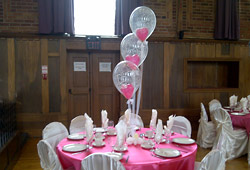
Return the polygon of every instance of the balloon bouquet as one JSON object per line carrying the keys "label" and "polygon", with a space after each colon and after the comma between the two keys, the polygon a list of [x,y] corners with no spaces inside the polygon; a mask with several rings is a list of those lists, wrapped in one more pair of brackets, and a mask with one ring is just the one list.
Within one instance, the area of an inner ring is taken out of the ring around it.
{"label": "balloon bouquet", "polygon": [[[129,33],[123,38],[120,46],[121,54],[124,60],[117,64],[113,72],[113,81],[115,85],[118,90],[128,101],[128,108],[132,110],[132,113],[135,113],[135,95],[137,90],[139,89],[137,97],[137,101],[136,114],[138,114],[139,110],[141,94],[142,79],[143,67],[143,63],[147,56],[148,52],[148,43],[146,40],[153,32],[155,28],[156,24],[156,17],[153,11],[149,8],[144,6],[140,6],[131,13],[129,21],[130,27],[133,33]],[[132,109],[130,108],[132,103]]]}

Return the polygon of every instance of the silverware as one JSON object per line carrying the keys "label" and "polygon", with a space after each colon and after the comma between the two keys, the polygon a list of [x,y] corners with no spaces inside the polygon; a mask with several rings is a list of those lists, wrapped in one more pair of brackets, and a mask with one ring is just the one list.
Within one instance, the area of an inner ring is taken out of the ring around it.
{"label": "silverware", "polygon": [[74,152],[76,153],[72,153],[71,155],[74,155],[82,153],[84,152]]}
{"label": "silverware", "polygon": [[154,157],[156,157],[162,159],[166,159],[162,157],[154,154],[152,153],[150,154]]}
{"label": "silverware", "polygon": [[125,162],[127,163],[129,158],[129,154]]}

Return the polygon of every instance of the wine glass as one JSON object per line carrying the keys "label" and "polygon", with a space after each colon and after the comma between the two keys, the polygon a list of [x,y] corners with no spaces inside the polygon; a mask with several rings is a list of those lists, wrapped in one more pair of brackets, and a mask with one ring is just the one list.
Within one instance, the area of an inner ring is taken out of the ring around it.
{"label": "wine glass", "polygon": [[165,134],[166,142],[168,145],[170,142],[170,140],[171,132],[169,128],[165,128],[164,132],[165,130]]}
{"label": "wine glass", "polygon": [[162,140],[162,135],[161,134],[159,135],[155,135],[155,141],[157,145],[155,148],[157,149],[158,148],[160,143]]}

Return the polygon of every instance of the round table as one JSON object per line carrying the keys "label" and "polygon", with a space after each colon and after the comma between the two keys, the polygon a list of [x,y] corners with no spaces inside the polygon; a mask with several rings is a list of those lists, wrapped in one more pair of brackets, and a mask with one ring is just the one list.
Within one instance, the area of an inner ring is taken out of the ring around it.
{"label": "round table", "polygon": [[[169,144],[163,143],[158,146],[160,148],[169,148],[176,149],[181,151],[181,156],[173,158],[160,159],[152,156],[150,150],[144,149],[139,145],[128,145],[128,150],[124,152],[124,156],[120,161],[124,166],[128,170],[153,170],[151,169],[160,170],[166,169],[177,170],[193,170],[196,157],[197,147],[196,143],[188,145],[178,145],[172,142]],[[57,147],[57,154],[60,161],[64,169],[72,168],[72,167],[76,170],[81,170],[81,161],[87,156],[92,153],[97,153],[111,152],[112,148],[111,146],[115,144],[116,136],[106,136],[105,141],[106,145],[103,147],[93,147],[92,149],[86,150],[80,153],[76,154],[71,154],[73,153],[63,151],[62,148],[64,145],[76,143],[86,144],[86,139],[77,141],[70,140],[66,138],[59,143]],[[188,138],[184,136],[176,133],[174,133],[170,138],[171,142],[173,138],[183,137]],[[142,128],[140,131],[136,131],[137,134],[146,133],[144,132],[150,129],[146,128]],[[126,160],[129,154],[129,158],[126,163]]]}

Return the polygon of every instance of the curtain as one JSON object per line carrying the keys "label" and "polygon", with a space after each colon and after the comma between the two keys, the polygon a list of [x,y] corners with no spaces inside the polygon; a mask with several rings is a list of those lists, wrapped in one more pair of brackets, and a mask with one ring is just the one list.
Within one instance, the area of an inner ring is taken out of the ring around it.
{"label": "curtain", "polygon": [[130,15],[135,8],[142,5],[142,0],[116,0],[116,6],[115,23],[115,35],[124,36],[127,34],[131,32],[131,30],[129,24],[129,19]]}
{"label": "curtain", "polygon": [[63,34],[65,33],[74,34],[74,0],[38,0],[39,10],[39,33],[42,34]]}
{"label": "curtain", "polygon": [[238,0],[217,0],[217,9],[216,16],[215,29],[215,33],[214,37],[215,39],[219,39],[236,40],[240,38],[240,28],[239,24],[238,5]]}

